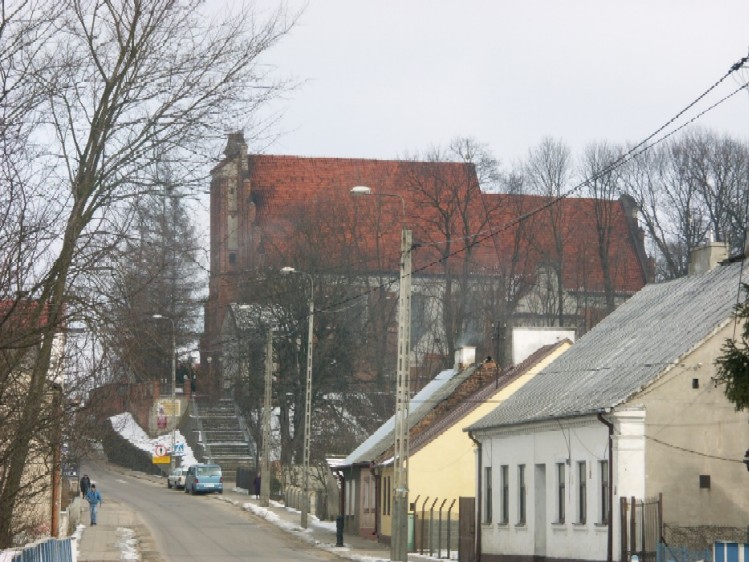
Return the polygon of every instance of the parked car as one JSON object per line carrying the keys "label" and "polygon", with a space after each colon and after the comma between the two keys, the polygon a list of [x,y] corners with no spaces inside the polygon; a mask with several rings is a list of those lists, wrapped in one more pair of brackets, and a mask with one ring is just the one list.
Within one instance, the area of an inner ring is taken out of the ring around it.
{"label": "parked car", "polygon": [[168,488],[178,488],[176,489],[184,488],[188,469],[187,467],[179,467],[174,469],[167,477],[167,484]]}
{"label": "parked car", "polygon": [[184,484],[185,493],[192,493],[190,494],[216,492],[223,493],[223,481],[222,470],[220,466],[216,464],[197,464],[189,467]]}

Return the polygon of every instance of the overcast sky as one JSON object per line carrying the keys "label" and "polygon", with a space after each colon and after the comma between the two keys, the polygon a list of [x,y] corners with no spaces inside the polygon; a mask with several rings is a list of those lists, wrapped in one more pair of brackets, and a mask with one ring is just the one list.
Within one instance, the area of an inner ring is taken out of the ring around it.
{"label": "overcast sky", "polygon": [[[588,142],[605,139],[614,142],[638,141],[649,135],[715,83],[734,63],[749,52],[749,0],[431,0],[310,0],[297,26],[265,58],[282,74],[304,82],[273,108],[284,111],[277,130],[282,135],[270,146],[261,148],[265,153],[339,157],[388,158],[447,144],[455,136],[470,136],[485,144],[506,168],[522,157],[546,136],[561,138],[578,154]],[[702,126],[749,141],[749,92],[743,91],[698,121]],[[731,75],[709,100],[715,101],[749,79],[749,68]],[[278,4],[271,0],[260,0],[258,5],[267,9]],[[295,0],[289,6],[298,9],[304,4]]]}

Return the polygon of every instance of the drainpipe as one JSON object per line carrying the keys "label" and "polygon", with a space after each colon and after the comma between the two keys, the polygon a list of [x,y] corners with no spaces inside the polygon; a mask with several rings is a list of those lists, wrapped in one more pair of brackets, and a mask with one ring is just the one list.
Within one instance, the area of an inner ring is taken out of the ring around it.
{"label": "drainpipe", "polygon": [[608,430],[608,458],[609,456],[608,471],[609,489],[608,493],[609,497],[607,519],[608,519],[607,542],[607,562],[612,562],[613,538],[612,532],[613,528],[613,523],[612,519],[613,511],[613,489],[614,485],[613,478],[613,441],[614,427],[613,423],[603,417],[602,413],[598,412],[597,417],[600,422],[607,426]]}
{"label": "drainpipe", "polygon": [[476,519],[474,543],[476,558],[476,562],[481,562],[481,523],[482,506],[481,502],[482,492],[482,463],[483,459],[482,452],[482,445],[473,435],[469,430],[468,436],[478,448],[477,487],[476,510]]}

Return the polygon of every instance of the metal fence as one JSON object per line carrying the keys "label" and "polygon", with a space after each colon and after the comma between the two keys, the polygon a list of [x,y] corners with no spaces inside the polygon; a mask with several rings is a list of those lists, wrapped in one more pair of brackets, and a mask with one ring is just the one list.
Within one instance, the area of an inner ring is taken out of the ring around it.
{"label": "metal fence", "polygon": [[459,518],[455,508],[456,499],[450,500],[442,498],[427,498],[420,503],[418,497],[414,503],[416,508],[414,515],[414,549],[420,554],[438,558],[452,558],[457,555],[459,542]]}
{"label": "metal fence", "polygon": [[[0,553],[0,560],[12,562],[73,562],[73,557],[72,538],[69,537],[64,539],[48,539],[42,542],[36,543],[16,552],[10,552]],[[10,558],[6,558],[6,554],[10,554]]]}
{"label": "metal fence", "polygon": [[685,546],[678,546],[670,545],[662,542],[657,545],[657,562],[696,562],[701,561],[708,562],[712,562],[712,548],[698,549],[692,549]]}

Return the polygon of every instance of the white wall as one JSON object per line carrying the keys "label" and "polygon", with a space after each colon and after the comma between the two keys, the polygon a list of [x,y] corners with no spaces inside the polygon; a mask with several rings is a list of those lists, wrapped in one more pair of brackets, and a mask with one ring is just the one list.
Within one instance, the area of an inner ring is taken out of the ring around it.
{"label": "white wall", "polygon": [[[608,428],[592,416],[572,423],[563,421],[561,426],[555,423],[535,427],[534,432],[518,430],[482,440],[482,476],[486,474],[486,467],[492,467],[492,522],[486,523],[481,513],[482,552],[506,555],[531,555],[588,560],[606,560],[608,526],[601,523],[601,483],[599,462],[608,459]],[[587,486],[586,523],[578,523],[578,494],[579,490],[578,462],[586,462]],[[500,474],[502,465],[509,466],[509,520],[507,524],[500,523],[502,504]],[[557,463],[565,463],[565,522],[558,522],[558,508]],[[525,464],[526,496],[526,524],[518,524],[519,499],[518,482],[518,467]],[[538,515],[534,509],[538,493],[545,497],[545,513]],[[618,534],[614,537],[614,559],[618,559],[617,546]],[[544,476],[544,482],[535,481],[540,475]],[[536,528],[539,521],[545,523],[542,528]],[[615,508],[614,521],[619,520]],[[614,505],[618,507],[618,499],[614,498]]]}
{"label": "white wall", "polygon": [[556,343],[565,339],[569,339],[573,344],[575,340],[575,333],[574,329],[531,327],[515,327],[512,331],[512,364],[517,365],[528,357],[542,346]]}

